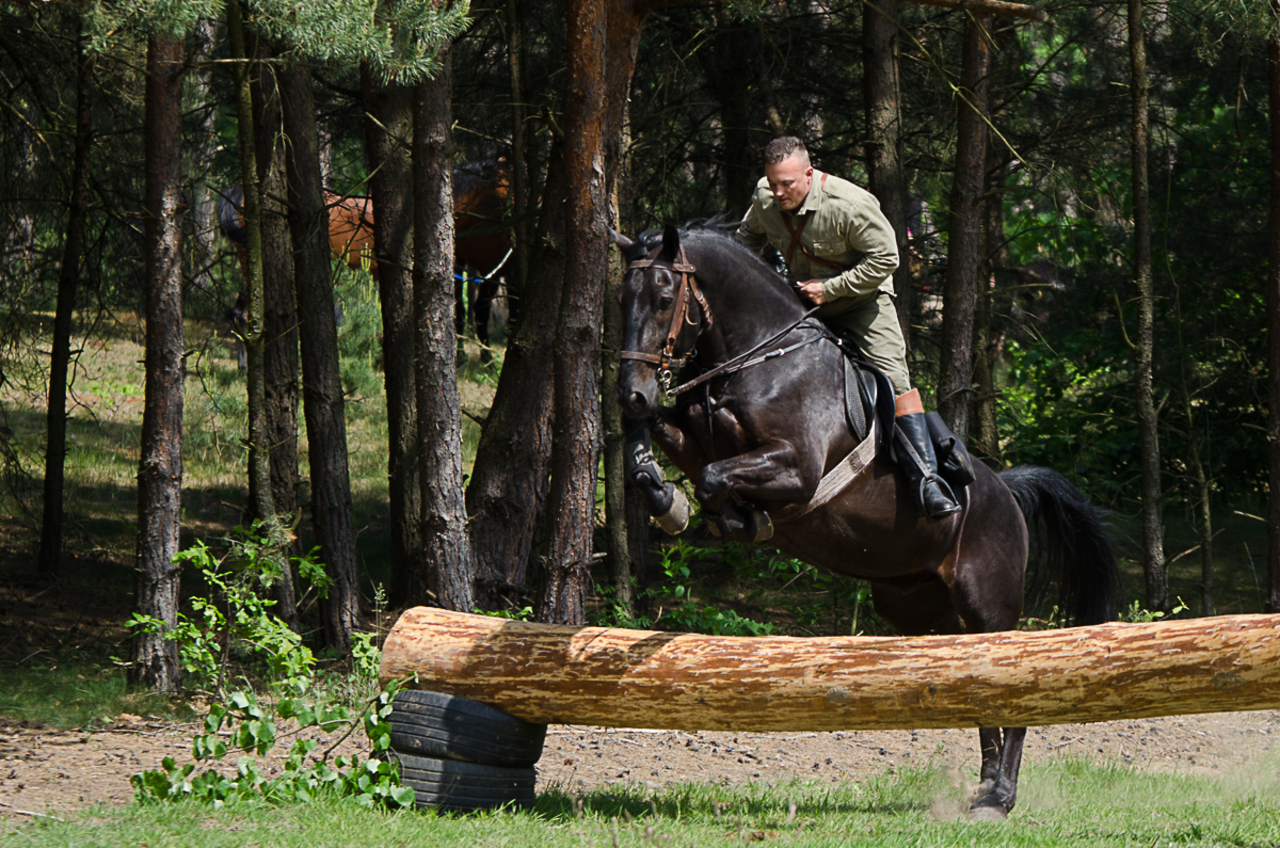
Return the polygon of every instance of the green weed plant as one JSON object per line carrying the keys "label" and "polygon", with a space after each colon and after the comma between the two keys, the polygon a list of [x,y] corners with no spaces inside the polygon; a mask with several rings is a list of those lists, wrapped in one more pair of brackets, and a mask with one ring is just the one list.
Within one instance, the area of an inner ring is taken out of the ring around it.
{"label": "green weed plant", "polygon": [[[386,722],[398,684],[392,683],[356,709],[324,696],[317,680],[315,655],[292,628],[269,610],[276,603],[265,596],[289,565],[256,523],[248,532],[237,528],[228,553],[219,558],[201,541],[174,558],[197,566],[212,596],[191,598],[192,616],[180,614],[177,626],[167,629],[161,620],[136,614],[129,625],[147,632],[158,632],[178,644],[182,665],[189,678],[214,697],[200,732],[192,740],[192,762],[179,765],[173,757],[165,757],[161,768],[136,774],[130,779],[138,802],[198,800],[220,807],[233,800],[260,799],[272,802],[308,802],[326,794],[352,797],[361,805],[411,806],[413,789],[400,784],[397,766],[390,752],[390,725]],[[353,678],[376,682],[380,653],[375,634],[360,634],[355,642]],[[334,748],[358,729],[364,729],[372,750],[368,757],[338,755],[329,763]],[[282,772],[269,778],[258,761],[287,736],[294,736]],[[310,556],[292,560],[302,578],[323,594],[328,583],[321,565]],[[227,693],[227,684],[236,670],[254,669],[268,696],[262,699],[242,673],[237,680],[245,686]],[[303,735],[312,728],[339,739],[317,755],[320,743]],[[218,767],[234,749],[241,752],[233,770]],[[292,728],[285,734],[279,729],[285,721]]]}

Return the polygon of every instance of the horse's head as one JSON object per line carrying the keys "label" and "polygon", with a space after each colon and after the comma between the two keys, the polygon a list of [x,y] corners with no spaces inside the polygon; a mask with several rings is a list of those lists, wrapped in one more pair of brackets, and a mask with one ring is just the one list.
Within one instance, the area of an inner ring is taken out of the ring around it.
{"label": "horse's head", "polygon": [[679,231],[670,224],[664,230],[661,244],[651,249],[618,233],[612,233],[628,264],[619,293],[623,316],[623,348],[617,393],[617,399],[626,415],[641,418],[658,405],[660,381],[665,390],[673,371],[692,349],[709,315],[709,309],[697,286],[694,269],[681,249]]}

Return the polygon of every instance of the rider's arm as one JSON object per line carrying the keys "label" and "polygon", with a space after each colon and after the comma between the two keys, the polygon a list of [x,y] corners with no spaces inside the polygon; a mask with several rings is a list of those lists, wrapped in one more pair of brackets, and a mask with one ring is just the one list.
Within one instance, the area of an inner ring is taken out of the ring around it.
{"label": "rider's arm", "polygon": [[754,199],[735,234],[735,239],[758,253],[767,245],[768,241],[765,231],[759,220],[759,211],[756,203]]}
{"label": "rider's arm", "polygon": [[[857,199],[844,201],[850,206],[847,212],[848,227],[844,237],[850,249],[862,254],[862,258],[849,270],[825,280],[822,287],[827,300],[849,297],[870,295],[888,281],[900,262],[895,233],[880,209],[878,201],[869,193],[864,192]],[[891,280],[886,288],[892,292]]]}

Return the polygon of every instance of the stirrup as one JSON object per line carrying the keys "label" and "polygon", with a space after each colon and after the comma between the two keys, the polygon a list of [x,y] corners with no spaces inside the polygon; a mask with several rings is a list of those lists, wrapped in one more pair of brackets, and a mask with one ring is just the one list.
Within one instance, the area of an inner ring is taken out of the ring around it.
{"label": "stirrup", "polygon": [[[917,497],[922,511],[929,522],[937,521],[962,511],[962,507],[949,484],[939,475],[931,474],[926,476],[922,476],[919,482]],[[925,488],[931,481],[938,485],[940,494],[944,496],[949,503],[944,509],[930,511],[925,498]]]}

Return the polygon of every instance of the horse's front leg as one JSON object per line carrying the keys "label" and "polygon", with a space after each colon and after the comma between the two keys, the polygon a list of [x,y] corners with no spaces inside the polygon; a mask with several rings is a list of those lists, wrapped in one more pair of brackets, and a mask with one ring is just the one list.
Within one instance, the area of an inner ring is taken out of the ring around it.
{"label": "horse's front leg", "polygon": [[779,441],[768,443],[732,458],[707,464],[699,477],[695,493],[705,515],[723,538],[735,541],[764,541],[772,536],[772,527],[764,513],[749,506],[742,508],[736,501],[755,503],[760,501],[790,503],[807,501],[813,494],[818,481],[805,479],[797,451],[790,443]]}
{"label": "horse's front leg", "polygon": [[702,467],[697,457],[687,454],[693,444],[679,427],[664,417],[656,416],[650,418],[624,418],[625,442],[626,478],[644,495],[649,512],[668,535],[676,535],[687,527],[690,509],[684,493],[672,483],[666,481],[662,469],[657,463],[650,445],[650,432],[651,428],[659,447],[687,474],[690,467]]}

